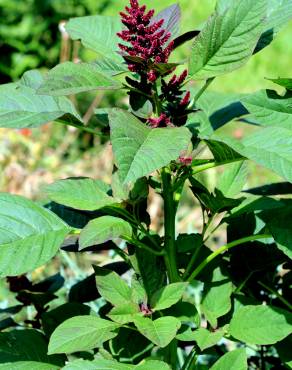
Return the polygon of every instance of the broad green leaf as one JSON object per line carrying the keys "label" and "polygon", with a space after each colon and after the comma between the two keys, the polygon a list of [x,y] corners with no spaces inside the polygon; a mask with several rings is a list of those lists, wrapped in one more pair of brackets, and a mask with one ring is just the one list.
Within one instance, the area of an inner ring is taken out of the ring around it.
{"label": "broad green leaf", "polygon": [[247,193],[254,195],[268,196],[277,195],[283,195],[292,194],[292,184],[288,182],[275,182],[277,183],[273,183],[257,187],[251,188],[243,191]]}
{"label": "broad green leaf", "polygon": [[273,79],[269,78],[268,80],[269,80],[281,86],[286,88],[288,90],[292,90],[292,79],[290,78],[277,78]]}
{"label": "broad green leaf", "polygon": [[94,66],[95,66],[96,70],[99,70],[99,72],[104,73],[108,75],[114,76],[118,75],[122,73],[128,72],[128,69],[126,64],[109,58],[104,58],[98,59],[93,62]]}
{"label": "broad green leaf", "polygon": [[137,365],[125,364],[120,363],[114,360],[99,358],[92,361],[84,360],[80,359],[69,363],[62,369],[67,370],[124,370],[170,370],[169,365],[164,362],[156,360],[147,360]]}
{"label": "broad green leaf", "polygon": [[246,370],[248,369],[247,362],[247,357],[245,349],[238,349],[230,352],[228,352],[220,358],[217,361],[210,369],[211,370]]}
{"label": "broad green leaf", "polygon": [[162,28],[171,33],[171,37],[173,38],[178,35],[180,30],[181,10],[179,4],[174,4],[164,9],[156,15],[153,19],[152,23],[160,20],[163,19],[164,21]]}
{"label": "broad green leaf", "polygon": [[154,171],[169,164],[172,160],[176,160],[183,150],[187,148],[191,138],[191,134],[189,130],[183,127],[177,128],[162,128],[152,129],[148,127],[128,112],[118,109],[112,109],[109,115],[111,131],[111,137],[114,154],[119,170],[120,177],[123,183],[135,182],[139,178],[150,174]]}
{"label": "broad green leaf", "polygon": [[130,224],[122,219],[116,217],[110,216],[103,216],[93,220],[89,222],[81,232],[79,242],[80,246],[80,250],[93,245],[101,244],[109,240],[125,236],[131,237],[132,233],[132,229]]}
{"label": "broad green leaf", "polygon": [[96,280],[97,288],[100,293],[105,299],[113,304],[113,305],[118,306],[131,303],[132,292],[130,287],[126,283],[116,272],[100,267],[94,266],[96,276]]}
{"label": "broad green leaf", "polygon": [[227,163],[231,162],[240,161],[244,159],[244,157],[232,148],[233,147],[229,145],[228,146],[229,142],[226,143],[222,141],[210,140],[206,140],[206,144],[207,144],[214,157],[216,163]]}
{"label": "broad green leaf", "polygon": [[184,292],[188,284],[186,283],[172,283],[162,288],[155,292],[153,296],[151,298],[151,307],[157,311],[158,310],[162,310],[167,308],[173,305],[179,301],[181,299]]}
{"label": "broad green leaf", "polygon": [[243,1],[239,0],[235,0],[229,8],[222,14],[216,13],[211,17],[195,40],[193,46],[189,63],[189,73],[193,78],[202,79],[214,77],[222,74],[230,72],[242,66],[251,56],[263,29],[263,19],[266,14],[266,0],[247,0]]}
{"label": "broad green leaf", "polygon": [[291,260],[292,258],[292,230],[291,226],[292,222],[292,201],[289,202],[287,199],[286,203],[284,200],[282,201],[285,202],[283,207],[275,209],[271,212],[264,212],[258,216],[264,220],[276,243],[279,249],[283,251]]}
{"label": "broad green leaf", "polygon": [[173,317],[169,316],[164,316],[153,321],[149,318],[143,317],[139,318],[135,318],[134,322],[138,330],[142,334],[151,341],[158,346],[164,348],[172,341],[181,325],[181,322],[177,319]]}
{"label": "broad green leaf", "polygon": [[74,316],[86,315],[90,315],[90,307],[76,302],[66,303],[59,306],[49,311],[43,313],[41,317],[42,325],[45,334],[49,337],[56,328],[58,326],[63,322],[68,319]]}
{"label": "broad green leaf", "polygon": [[101,73],[94,63],[80,63],[66,62],[58,65],[49,71],[43,82],[37,91],[38,94],[45,95],[59,96],[70,95],[93,90],[112,90],[121,88],[121,84],[105,73]]}
{"label": "broad green leaf", "polygon": [[82,121],[71,101],[64,97],[41,96],[36,93],[36,90],[43,81],[42,75],[37,71],[30,71],[25,73],[22,79],[19,83],[2,85],[0,91],[0,127],[15,128],[36,127],[57,119],[67,114],[68,114]]}
{"label": "broad green leaf", "polygon": [[59,180],[45,187],[44,190],[48,195],[50,199],[58,203],[75,209],[82,210],[93,211],[118,202],[106,193],[109,191],[109,186],[101,181],[87,178],[85,179],[73,179]]}
{"label": "broad green leaf", "polygon": [[76,316],[65,321],[55,329],[50,338],[48,353],[52,354],[57,353],[71,353],[79,351],[85,351],[102,346],[102,344],[110,339],[114,338],[117,334],[116,330],[120,325],[94,316],[87,315],[89,316]]}
{"label": "broad green leaf", "polygon": [[[47,342],[43,334],[36,330],[30,329],[23,330],[14,330],[7,332],[0,332],[0,364],[11,363],[15,363],[22,361],[35,362],[33,361],[48,363],[46,364],[51,364],[61,367],[65,362],[64,357],[59,355],[47,355],[47,349],[48,347]],[[52,366],[52,370],[56,367]]]}
{"label": "broad green leaf", "polygon": [[259,124],[263,126],[270,126],[281,127],[286,128],[292,131],[292,96],[282,96],[278,95],[275,91],[269,90],[262,90],[255,93],[248,95],[244,96],[241,100],[242,103],[249,112],[252,120]]}
{"label": "broad green leaf", "polygon": [[38,362],[34,361],[16,361],[18,362],[0,364],[0,370],[59,370],[60,366],[55,365],[51,364]]}
{"label": "broad green leaf", "polygon": [[121,324],[125,324],[134,321],[135,317],[142,315],[137,304],[130,302],[128,302],[124,304],[119,306],[114,307],[108,314],[107,316],[113,321]]}
{"label": "broad green leaf", "polygon": [[71,19],[66,25],[66,29],[72,40],[81,40],[81,42],[84,46],[93,50],[101,56],[120,61],[122,59],[117,53],[120,40],[116,33],[122,30],[122,24],[119,17],[103,16],[96,15],[92,16],[80,17]]}
{"label": "broad green leaf", "polygon": [[273,344],[283,339],[292,333],[292,313],[272,306],[255,306],[249,305],[244,307],[243,307],[236,311],[230,323],[229,332],[235,338],[241,341],[251,344],[266,345]]}
{"label": "broad green leaf", "polygon": [[222,327],[224,328],[220,328],[213,332],[211,332],[208,330],[204,328],[200,328],[198,329],[193,332],[193,339],[197,344],[201,351],[203,351],[208,348],[213,346],[221,340],[223,336],[226,332],[226,327]]}
{"label": "broad green leaf", "polygon": [[247,169],[247,165],[245,161],[240,161],[242,162],[232,163],[225,166],[224,171],[220,177],[218,183],[216,187],[227,197],[233,197],[239,194],[243,188],[247,180],[247,176],[248,172]]}
{"label": "broad green leaf", "polygon": [[204,288],[202,301],[201,306],[202,311],[212,326],[215,327],[217,326],[217,318],[221,317],[230,311],[231,307],[232,281],[224,274],[223,274],[220,267],[217,267],[212,274],[211,281],[205,283]]}
{"label": "broad green leaf", "polygon": [[63,221],[50,211],[20,196],[4,193],[0,193],[0,227],[1,231],[0,236],[0,277],[19,275],[35,269],[50,260],[56,254],[64,239],[71,229]]}
{"label": "broad green leaf", "polygon": [[254,161],[259,164],[275,172],[289,181],[292,182],[292,131],[282,127],[265,127],[249,135],[241,142],[235,140],[222,138],[218,136],[213,135],[211,140],[216,140],[227,145],[243,156]]}

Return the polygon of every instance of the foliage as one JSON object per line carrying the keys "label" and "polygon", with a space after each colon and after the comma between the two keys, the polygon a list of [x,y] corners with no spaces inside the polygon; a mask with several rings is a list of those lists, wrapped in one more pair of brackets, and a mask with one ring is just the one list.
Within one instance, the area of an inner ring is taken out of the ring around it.
{"label": "foliage", "polygon": [[[97,89],[125,91],[129,97],[129,110],[109,106],[101,114],[109,126],[114,159],[112,183],[77,177],[58,181],[44,188],[52,203],[42,205],[12,194],[2,193],[0,197],[0,276],[5,277],[19,304],[0,310],[0,368],[91,369],[189,370],[194,369],[291,369],[291,354],[286,350],[292,334],[291,293],[291,198],[292,165],[291,80],[286,76],[272,80],[284,88],[282,95],[270,90],[246,94],[221,95],[207,90],[217,76],[228,73],[244,65],[253,55],[269,45],[283,24],[291,18],[292,2],[219,0],[213,14],[199,31],[179,35],[180,7],[173,4],[157,15],[132,0],[120,18],[104,16],[77,17],[66,25],[69,35],[97,54],[96,62],[62,63],[43,76],[37,71],[27,72],[20,81],[0,86],[0,127],[25,128],[42,125],[51,120],[100,136],[98,129],[85,124],[68,96]],[[35,285],[26,275],[56,256],[59,248],[79,254],[113,249],[121,260],[106,266],[93,265],[94,273],[71,287],[67,300],[53,309],[50,305],[65,282],[59,273]],[[176,219],[182,193],[188,187],[201,206],[202,230],[195,234],[177,234]],[[260,188],[243,190],[247,173],[245,163],[250,160],[273,171],[285,179],[285,183],[268,184]],[[164,213],[164,234],[153,228],[147,207],[150,191],[162,198]],[[230,125],[234,119],[254,128],[244,140],[235,140],[220,132],[220,127]],[[224,165],[225,170],[214,189],[210,189],[200,175],[209,169]],[[172,50],[188,41],[193,42],[188,61],[169,62]],[[219,228],[226,231],[226,243],[210,248]],[[28,306],[35,314],[21,321],[15,317]],[[192,80],[204,80],[200,88],[190,88]],[[206,145],[209,157],[199,156]]]}

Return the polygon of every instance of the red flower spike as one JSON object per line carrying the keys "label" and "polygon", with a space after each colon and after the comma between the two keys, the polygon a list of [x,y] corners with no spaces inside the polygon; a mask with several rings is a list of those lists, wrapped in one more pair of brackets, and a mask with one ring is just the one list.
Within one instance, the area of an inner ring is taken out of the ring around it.
{"label": "red flower spike", "polygon": [[[137,56],[143,59],[147,62],[151,59],[157,63],[167,63],[170,54],[173,49],[173,42],[168,43],[171,36],[171,33],[165,31],[162,27],[164,20],[164,18],[156,22],[151,21],[154,14],[154,10],[150,10],[146,13],[146,6],[139,6],[138,0],[130,0],[130,6],[125,7],[126,12],[120,12],[122,23],[128,28],[116,34],[129,45],[120,44],[118,45],[121,50],[131,56]],[[128,66],[131,71],[141,74],[147,75],[149,82],[155,82],[159,75],[158,73],[153,70],[149,70],[146,63],[142,65],[139,63],[131,62]]]}
{"label": "red flower spike", "polygon": [[181,100],[180,105],[180,106],[184,106],[184,107],[189,105],[190,101],[190,91],[187,91],[187,92],[184,98]]}

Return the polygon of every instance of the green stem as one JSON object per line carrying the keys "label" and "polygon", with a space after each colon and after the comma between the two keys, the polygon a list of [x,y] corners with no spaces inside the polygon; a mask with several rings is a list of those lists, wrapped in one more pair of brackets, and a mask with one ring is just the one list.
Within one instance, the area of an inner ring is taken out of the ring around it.
{"label": "green stem", "polygon": [[160,100],[158,94],[157,84],[155,82],[154,87],[153,99],[155,104],[155,105],[157,116],[160,116],[162,111],[162,108]]}
{"label": "green stem", "polygon": [[214,259],[219,255],[232,248],[241,244],[243,244],[247,242],[256,240],[270,238],[271,236],[272,235],[264,234],[257,234],[259,235],[254,235],[242,238],[234,241],[222,246],[219,248],[205,259],[193,272],[188,279],[189,282],[195,279],[200,272]]}
{"label": "green stem", "polygon": [[198,100],[205,91],[213,81],[216,78],[214,77],[207,79],[204,85],[203,86],[198,92],[195,96],[192,101],[192,105],[194,106]]}
{"label": "green stem", "polygon": [[178,273],[177,266],[176,256],[175,233],[175,225],[176,207],[175,203],[173,190],[172,186],[171,175],[167,168],[163,168],[161,173],[162,177],[162,193],[164,201],[164,217],[165,239],[165,263],[167,268],[169,281],[170,283],[177,282],[181,280]]}
{"label": "green stem", "polygon": [[193,171],[192,174],[194,175],[200,172],[223,165],[235,162],[241,161],[244,159],[242,158],[238,158],[236,159],[228,160],[220,162],[211,161],[211,162],[204,164],[195,166]]}
{"label": "green stem", "polygon": [[145,250],[146,250],[151,253],[158,256],[162,256],[165,255],[165,251],[164,250],[160,251],[157,251],[149,247],[148,246],[137,239],[134,239],[124,235],[121,236],[122,239],[127,241],[132,244],[137,246]]}
{"label": "green stem", "polygon": [[95,130],[77,123],[76,122],[64,121],[60,119],[58,119],[54,121],[54,122],[69,126],[71,126],[79,129],[85,132],[87,132],[100,137],[106,137],[106,135],[104,135],[101,133]]}
{"label": "green stem", "polygon": [[292,304],[291,304],[281,295],[275,290],[271,288],[264,283],[260,281],[258,283],[267,290],[271,293],[275,295],[284,305],[286,305],[289,310],[292,310]]}

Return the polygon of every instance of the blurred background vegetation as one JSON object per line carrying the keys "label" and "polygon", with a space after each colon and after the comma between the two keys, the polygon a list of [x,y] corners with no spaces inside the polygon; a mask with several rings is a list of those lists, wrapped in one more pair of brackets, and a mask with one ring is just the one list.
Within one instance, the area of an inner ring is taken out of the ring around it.
{"label": "blurred background vegetation", "polygon": [[[88,134],[80,133],[73,129],[53,124],[48,124],[37,129],[9,130],[0,128],[0,190],[24,195],[32,199],[39,199],[41,185],[62,178],[73,176],[87,176],[110,181],[112,166],[111,148],[109,144]],[[60,30],[60,23],[72,17],[97,14],[116,15],[127,4],[129,0],[0,0],[0,84],[16,81],[26,70],[38,68],[45,71],[62,61],[95,58],[89,53],[84,51],[78,42],[72,44]],[[252,58],[243,68],[226,76],[218,77],[212,85],[211,89],[226,92],[250,92],[263,88],[276,88],[264,77],[291,77],[291,65],[292,45],[291,40],[292,24],[284,28],[270,46]],[[103,126],[94,115],[94,109],[116,105],[123,106],[127,98],[119,93],[98,92],[78,95],[74,98],[80,112],[91,125]],[[178,0],[182,8],[182,32],[198,28],[212,12],[215,6],[216,0]],[[198,232],[200,228],[200,211],[185,197],[179,215],[179,229],[183,232]],[[249,164],[249,174],[246,187],[258,186],[265,183],[279,181],[278,176],[253,164]],[[85,274],[77,266],[86,266],[90,269],[93,257],[72,255],[70,260],[63,252],[60,258],[63,264],[74,270],[73,280]],[[252,127],[236,123],[224,128],[227,133],[239,138],[245,135]],[[145,0],[146,6],[160,10],[172,4],[172,0]],[[149,211],[154,220],[159,218],[161,207],[159,201],[154,199],[149,207]],[[223,169],[208,172],[207,182],[214,186]],[[184,60],[188,54],[189,43],[174,57],[179,61]],[[35,273],[37,277],[46,276],[50,273],[42,268]],[[0,298],[6,296],[4,285],[0,285]],[[58,267],[54,266],[51,271],[58,271]]]}

